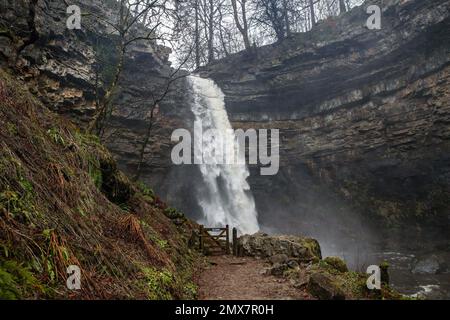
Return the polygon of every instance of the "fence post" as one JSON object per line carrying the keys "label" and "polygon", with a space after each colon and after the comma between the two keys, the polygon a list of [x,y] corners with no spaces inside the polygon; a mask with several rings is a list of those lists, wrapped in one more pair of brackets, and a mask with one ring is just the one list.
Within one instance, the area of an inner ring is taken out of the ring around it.
{"label": "fence post", "polygon": [[233,241],[233,254],[234,256],[238,256],[238,248],[237,233],[237,229],[234,227],[232,231]]}
{"label": "fence post", "polygon": [[226,253],[229,254],[230,254],[230,241],[229,230],[229,226],[227,223],[226,228]]}
{"label": "fence post", "polygon": [[199,230],[200,228],[199,233],[199,248],[202,253],[204,252],[204,247],[203,238],[204,230],[203,232],[204,226],[202,225],[200,225]]}
{"label": "fence post", "polygon": [[389,278],[389,274],[388,270],[389,266],[387,262],[382,262],[384,263],[381,263],[379,267],[380,267],[381,275],[380,274],[381,282],[381,283],[385,285],[389,285],[390,280]]}

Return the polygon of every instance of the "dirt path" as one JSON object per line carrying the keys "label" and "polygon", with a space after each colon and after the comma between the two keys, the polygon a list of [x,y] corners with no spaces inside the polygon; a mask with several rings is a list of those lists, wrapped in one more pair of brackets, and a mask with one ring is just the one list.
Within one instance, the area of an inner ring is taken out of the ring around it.
{"label": "dirt path", "polygon": [[246,257],[221,256],[210,257],[210,266],[202,272],[199,278],[199,298],[202,300],[235,300],[246,299],[244,300],[294,299],[303,300],[312,298],[303,290],[294,288],[289,280],[268,275],[261,274],[268,265],[264,261]]}

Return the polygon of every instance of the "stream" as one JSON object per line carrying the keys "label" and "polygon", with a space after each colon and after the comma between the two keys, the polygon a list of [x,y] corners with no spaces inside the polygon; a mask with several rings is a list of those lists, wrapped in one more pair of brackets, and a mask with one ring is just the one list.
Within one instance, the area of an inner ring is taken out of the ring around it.
{"label": "stream", "polygon": [[441,240],[432,242],[419,238],[413,238],[409,240],[408,247],[389,242],[386,244],[362,248],[360,243],[354,246],[350,245],[344,250],[338,250],[324,243],[323,248],[323,256],[338,256],[344,259],[348,264],[349,268],[356,271],[365,272],[368,266],[373,264],[375,265],[384,261],[389,264],[389,271],[390,285],[399,292],[407,296],[423,299],[446,299],[450,299],[450,252],[448,249],[449,243]]}

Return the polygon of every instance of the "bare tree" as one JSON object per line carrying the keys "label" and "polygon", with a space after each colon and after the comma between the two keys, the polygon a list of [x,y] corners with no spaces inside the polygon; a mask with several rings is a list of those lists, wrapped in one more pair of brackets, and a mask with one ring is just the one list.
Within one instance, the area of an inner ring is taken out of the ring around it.
{"label": "bare tree", "polygon": [[311,18],[311,24],[313,27],[316,23],[316,19],[314,7],[314,2],[313,0],[309,0],[309,6]]}
{"label": "bare tree", "polygon": [[139,152],[138,164],[133,179],[134,181],[138,181],[140,177],[142,170],[142,166],[145,161],[145,151],[150,142],[152,130],[155,122],[156,110],[160,108],[160,103],[163,101],[170,91],[172,84],[176,81],[182,78],[187,76],[187,73],[181,72],[181,68],[184,66],[188,59],[188,57],[177,67],[170,75],[162,91],[158,96],[151,94],[152,98],[152,102],[150,108],[149,116],[147,120],[148,122],[147,126]]}
{"label": "bare tree", "polygon": [[340,13],[343,13],[347,11],[347,7],[344,0],[339,0],[339,5]]}
{"label": "bare tree", "polygon": [[254,18],[257,23],[262,27],[268,27],[272,29],[275,34],[277,40],[281,41],[285,38],[286,34],[285,16],[285,11],[282,4],[280,0],[255,0],[255,13]]}
{"label": "bare tree", "polygon": [[[237,4],[237,0],[231,0],[232,5],[233,9],[233,13],[234,19],[236,26],[241,34],[244,42],[245,49],[248,50],[251,48],[249,37],[248,22],[247,18],[246,1],[248,0],[241,0],[239,1],[240,9],[240,14]],[[242,19],[242,24],[241,22]]]}
{"label": "bare tree", "polygon": [[111,82],[106,89],[103,97],[98,103],[96,110],[87,130],[91,133],[101,134],[106,119],[112,112],[111,106],[114,94],[117,88],[123,68],[127,50],[130,46],[139,41],[148,41],[153,43],[158,39],[157,30],[161,23],[162,15],[166,9],[167,0],[121,0],[115,3],[117,10],[117,16],[112,17],[104,16],[100,16],[94,13],[89,13],[89,16],[109,26],[114,32],[113,37],[116,37],[116,51],[117,55],[116,64],[114,67],[114,74]]}
{"label": "bare tree", "polygon": [[[181,5],[184,11],[183,22],[184,26],[178,37],[179,46],[183,47],[187,43],[195,43],[193,59],[187,65],[194,69],[243,49],[247,50],[252,47],[252,43],[258,45],[263,45],[282,40],[295,33],[307,32],[319,21],[346,11],[355,5],[361,4],[363,0],[177,0]],[[188,49],[184,49],[182,56],[179,60],[183,60]]]}

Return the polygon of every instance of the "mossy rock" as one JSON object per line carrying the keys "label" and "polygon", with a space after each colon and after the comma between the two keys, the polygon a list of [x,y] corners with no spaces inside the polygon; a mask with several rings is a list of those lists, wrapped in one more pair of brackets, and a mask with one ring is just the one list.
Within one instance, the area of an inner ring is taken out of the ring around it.
{"label": "mossy rock", "polygon": [[325,273],[316,272],[318,273],[313,273],[310,277],[307,287],[308,290],[312,295],[321,300],[345,300],[346,298],[344,291],[336,284],[332,276]]}
{"label": "mossy rock", "polygon": [[0,300],[13,300],[26,298],[31,292],[35,293],[44,294],[45,292],[44,288],[34,276],[29,269],[13,260],[8,260],[4,261],[0,261]]}
{"label": "mossy rock", "polygon": [[348,268],[346,264],[341,258],[332,256],[331,257],[327,257],[323,260],[326,264],[330,266],[336,270],[343,273],[348,272]]}
{"label": "mossy rock", "polygon": [[245,235],[240,237],[239,240],[244,255],[266,258],[281,254],[285,255],[296,260],[300,263],[319,262],[321,258],[321,251],[319,243],[314,239],[297,236],[280,235],[278,236],[271,236],[260,232],[252,235]]}
{"label": "mossy rock", "polygon": [[184,214],[176,209],[177,208],[168,208],[164,210],[164,213],[169,219],[174,220],[180,219],[184,220],[185,218]]}

